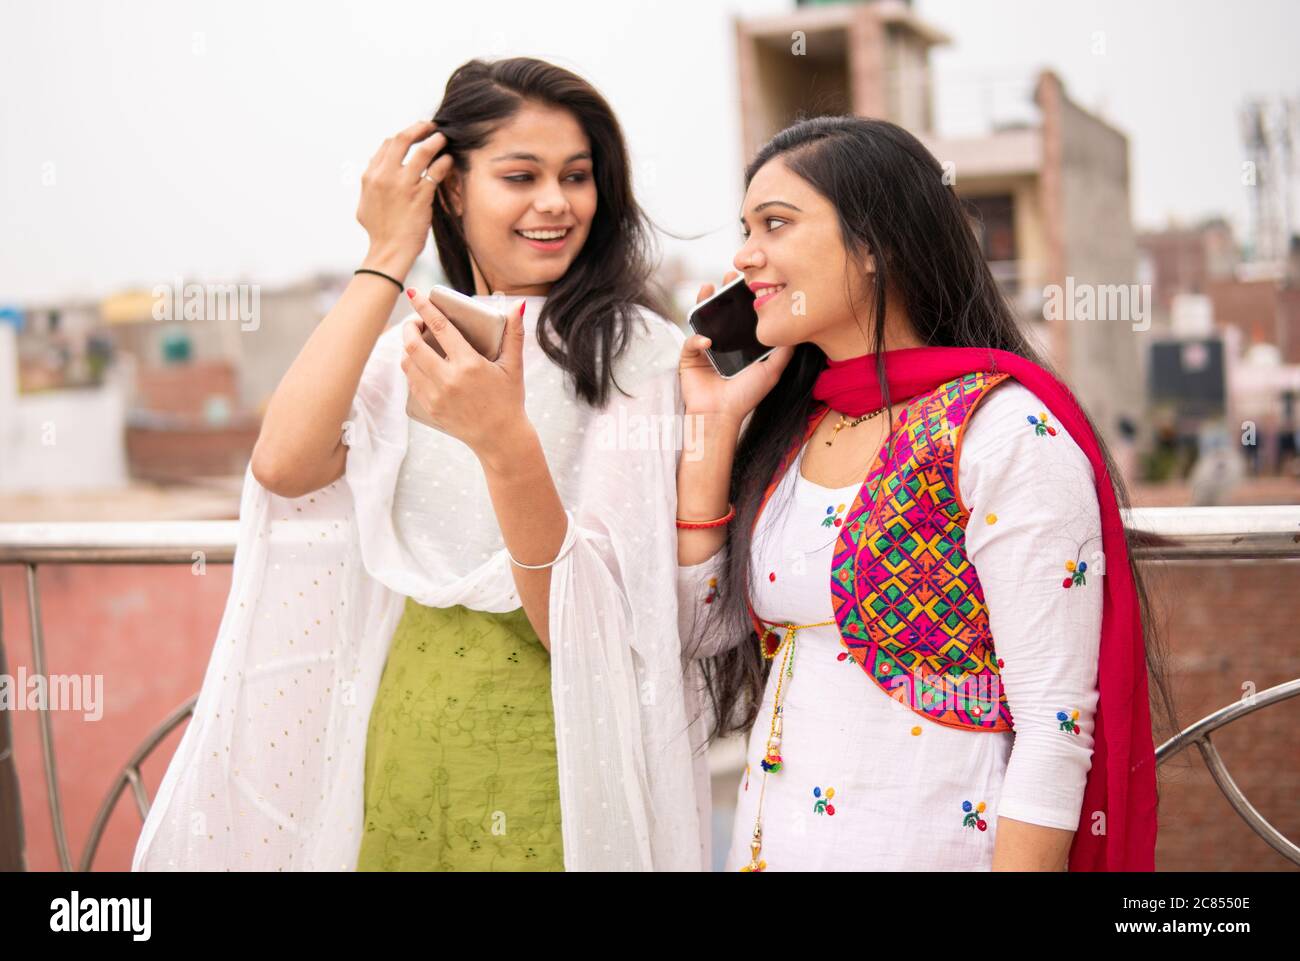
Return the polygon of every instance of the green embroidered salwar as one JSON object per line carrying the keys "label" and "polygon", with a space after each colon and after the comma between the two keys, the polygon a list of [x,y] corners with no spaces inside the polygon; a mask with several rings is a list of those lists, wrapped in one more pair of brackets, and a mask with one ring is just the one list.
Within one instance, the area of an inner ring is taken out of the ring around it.
{"label": "green embroidered salwar", "polygon": [[462,607],[428,608],[409,598],[395,632],[369,721],[365,767],[365,816],[358,871],[563,871],[560,809],[549,657],[522,609],[498,615]]}

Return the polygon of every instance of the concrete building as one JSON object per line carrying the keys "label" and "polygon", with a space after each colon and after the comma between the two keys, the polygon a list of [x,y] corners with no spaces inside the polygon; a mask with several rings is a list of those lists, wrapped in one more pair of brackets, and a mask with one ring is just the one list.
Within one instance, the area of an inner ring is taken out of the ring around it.
{"label": "concrete building", "polygon": [[1165,229],[1144,231],[1138,234],[1139,272],[1145,281],[1152,285],[1156,325],[1161,326],[1167,323],[1173,299],[1180,294],[1205,294],[1208,282],[1232,277],[1240,259],[1236,242],[1230,225],[1223,218],[1212,218],[1194,225],[1169,224]]}
{"label": "concrete building", "polygon": [[[1141,344],[1150,319],[1137,273],[1137,247],[1131,217],[1128,137],[1072,101],[1059,77],[1043,70],[1025,93],[1023,119],[973,136],[949,137],[935,129],[929,50],[950,40],[899,0],[801,7],[781,16],[736,20],[736,36],[744,154],[751,157],[773,134],[801,117],[845,113],[884,118],[905,127],[920,138],[951,173],[955,189],[977,216],[982,243],[994,274],[1024,322],[1025,329],[1064,374],[1109,441],[1117,440],[1119,419],[1140,425],[1144,398]],[[1108,304],[1111,310],[1048,310],[1043,291],[1051,288],[1056,295],[1051,304],[1072,306],[1071,294],[1086,292],[1097,306]]]}
{"label": "concrete building", "polygon": [[90,347],[99,319],[93,304],[72,302],[60,305],[41,304],[14,311],[15,322],[0,323],[0,493],[39,490],[52,493],[122,485],[129,474],[121,440],[128,389],[120,366],[99,367],[99,351]]}

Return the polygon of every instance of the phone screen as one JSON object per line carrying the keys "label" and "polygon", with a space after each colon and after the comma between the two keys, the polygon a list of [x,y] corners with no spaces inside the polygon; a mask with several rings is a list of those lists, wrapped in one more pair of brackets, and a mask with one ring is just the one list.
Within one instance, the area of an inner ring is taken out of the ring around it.
{"label": "phone screen", "polygon": [[759,342],[756,336],[757,316],[753,306],[755,296],[741,277],[711,299],[700,305],[690,314],[689,323],[695,332],[709,338],[712,343],[706,352],[717,371],[725,378],[732,377],[770,352],[773,348]]}

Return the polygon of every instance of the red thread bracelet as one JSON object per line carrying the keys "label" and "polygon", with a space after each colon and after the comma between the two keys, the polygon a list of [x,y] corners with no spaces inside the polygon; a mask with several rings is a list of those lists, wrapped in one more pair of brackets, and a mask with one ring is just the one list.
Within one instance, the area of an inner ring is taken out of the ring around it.
{"label": "red thread bracelet", "polygon": [[730,522],[734,517],[736,512],[733,504],[729,504],[729,510],[727,514],[715,520],[698,522],[684,521],[680,519],[676,519],[676,525],[678,529],[705,529],[723,526]]}

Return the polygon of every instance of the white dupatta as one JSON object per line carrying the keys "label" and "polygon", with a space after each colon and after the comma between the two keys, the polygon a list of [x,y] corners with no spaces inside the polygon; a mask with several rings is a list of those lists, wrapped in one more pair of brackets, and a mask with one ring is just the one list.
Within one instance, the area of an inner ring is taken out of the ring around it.
{"label": "white dupatta", "polygon": [[[438,486],[447,517],[463,519],[440,532],[439,561],[414,557],[393,524],[393,492],[406,454],[409,425],[400,324],[381,334],[364,369],[344,431],[349,450],[344,477],[312,494],[290,500],[270,493],[246,470],[231,589],[194,714],[163,778],[137,844],[132,870],[355,870],[361,838],[367,726],[389,645],[408,595],[422,604],[501,612],[521,606],[479,465],[463,442],[434,431],[439,475],[458,482]],[[616,368],[617,389],[602,412],[580,403],[535,339],[542,297],[528,297],[525,318],[525,403],[551,464],[572,463],[555,481],[572,520],[563,557],[552,567],[550,603],[551,666],[565,870],[707,870],[710,808],[707,761],[700,748],[705,720],[694,718],[699,678],[692,663],[684,669],[678,632],[675,481],[682,426],[677,366],[684,334],[649,310]],[[485,562],[465,542],[484,536],[463,521],[486,507],[496,548]]]}

